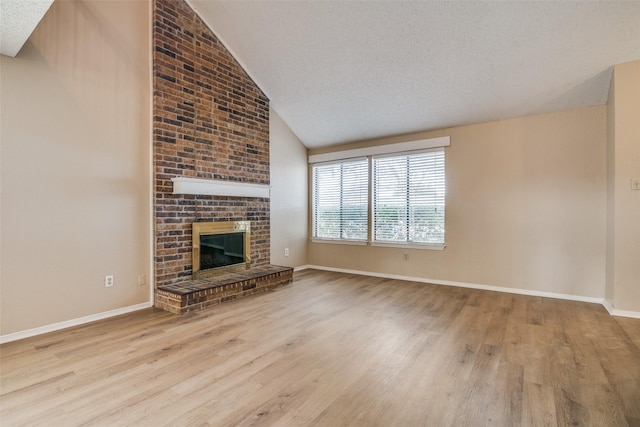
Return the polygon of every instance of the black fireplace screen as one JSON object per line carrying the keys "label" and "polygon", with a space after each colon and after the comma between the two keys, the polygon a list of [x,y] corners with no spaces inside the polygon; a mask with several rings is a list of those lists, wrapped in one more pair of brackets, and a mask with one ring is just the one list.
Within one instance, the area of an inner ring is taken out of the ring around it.
{"label": "black fireplace screen", "polygon": [[200,235],[200,270],[215,268],[245,263],[245,238],[243,232],[233,232],[229,233],[206,235]]}

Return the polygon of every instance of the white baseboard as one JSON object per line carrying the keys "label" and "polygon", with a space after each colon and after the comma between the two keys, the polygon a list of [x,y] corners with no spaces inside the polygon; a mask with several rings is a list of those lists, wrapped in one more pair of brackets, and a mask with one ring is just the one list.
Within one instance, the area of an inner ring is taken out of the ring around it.
{"label": "white baseboard", "polygon": [[138,304],[91,315],[79,318],[43,326],[27,330],[4,335],[0,336],[0,344],[6,343],[47,333],[104,319],[132,312],[151,307],[153,306],[153,302],[150,301]]}
{"label": "white baseboard", "polygon": [[606,299],[605,299],[602,304],[609,313],[610,314],[616,316],[632,318],[640,319],[640,312],[622,310],[618,310],[614,308],[612,302]]}
{"label": "white baseboard", "polygon": [[631,311],[621,310],[614,309],[610,314],[615,316],[631,318],[640,319],[640,312]]}
{"label": "white baseboard", "polygon": [[401,280],[433,284],[485,290],[523,295],[544,297],[561,299],[566,300],[599,304],[603,305],[609,314],[617,316],[635,318],[640,318],[640,312],[619,310],[614,309],[610,302],[603,298],[590,297],[584,296],[531,290],[469,283],[432,279],[417,277],[353,270],[321,266],[317,265],[306,265],[298,268],[303,269],[314,269],[337,272]]}
{"label": "white baseboard", "polygon": [[613,312],[614,310],[612,302],[608,300],[605,298],[602,303],[602,304],[609,313],[613,315]]}
{"label": "white baseboard", "polygon": [[308,265],[301,265],[303,266],[294,267],[294,272],[299,271],[305,270],[308,269],[315,268],[314,266]]}

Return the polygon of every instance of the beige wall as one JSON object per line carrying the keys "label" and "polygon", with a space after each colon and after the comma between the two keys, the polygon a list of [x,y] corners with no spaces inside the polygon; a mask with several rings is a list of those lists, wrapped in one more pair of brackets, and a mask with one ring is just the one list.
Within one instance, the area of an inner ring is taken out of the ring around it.
{"label": "beige wall", "polygon": [[[309,264],[340,268],[441,280],[602,298],[604,294],[605,267],[606,173],[606,106],[600,106],[576,110],[473,125],[349,145],[341,148],[348,148],[447,135],[451,136],[451,146],[446,148],[446,247],[444,251],[397,249],[375,247],[309,243]],[[409,261],[403,260],[403,252],[409,252]]]}
{"label": "beige wall", "polygon": [[[138,275],[144,274],[150,284],[150,141],[149,2],[56,1],[16,58],[0,57],[1,114],[1,184],[2,196],[1,219],[1,335],[8,334],[130,306],[149,301],[149,285],[138,286]],[[104,275],[115,275],[115,286],[105,289]]]}
{"label": "beige wall", "polygon": [[[307,149],[274,110],[270,109],[270,149],[271,195],[270,205],[271,213],[271,264],[295,267],[301,266],[307,263],[307,201],[308,195],[307,172]],[[285,248],[289,248],[289,256],[284,255]]]}
{"label": "beige wall", "polygon": [[640,178],[640,61],[617,65],[614,67],[613,82],[608,102],[609,114],[608,153],[610,157],[608,165],[608,182],[610,190],[608,196],[608,210],[609,214],[607,248],[607,298],[616,310],[640,312],[640,191],[631,190],[631,178]]}

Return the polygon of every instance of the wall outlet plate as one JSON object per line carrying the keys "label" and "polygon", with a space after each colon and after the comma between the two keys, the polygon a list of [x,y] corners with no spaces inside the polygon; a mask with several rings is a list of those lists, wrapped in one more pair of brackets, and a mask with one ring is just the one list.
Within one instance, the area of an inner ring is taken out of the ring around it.
{"label": "wall outlet plate", "polygon": [[108,275],[106,276],[105,277],[105,287],[112,287],[114,284],[114,276],[112,275]]}
{"label": "wall outlet plate", "polygon": [[632,178],[631,181],[631,189],[634,190],[640,190],[640,178]]}

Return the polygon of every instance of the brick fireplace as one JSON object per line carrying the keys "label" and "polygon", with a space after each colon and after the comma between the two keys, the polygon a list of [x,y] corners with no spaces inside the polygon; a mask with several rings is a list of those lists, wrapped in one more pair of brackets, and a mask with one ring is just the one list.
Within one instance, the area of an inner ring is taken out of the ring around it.
{"label": "brick fireplace", "polygon": [[269,185],[269,100],[192,9],[183,0],[153,0],[153,118],[155,267],[156,287],[178,285],[192,278],[192,224],[198,222],[251,221],[250,259],[252,268],[269,266],[270,261],[270,236],[269,199],[265,197],[241,197],[191,194],[174,194],[172,178],[181,177],[265,185]]}

